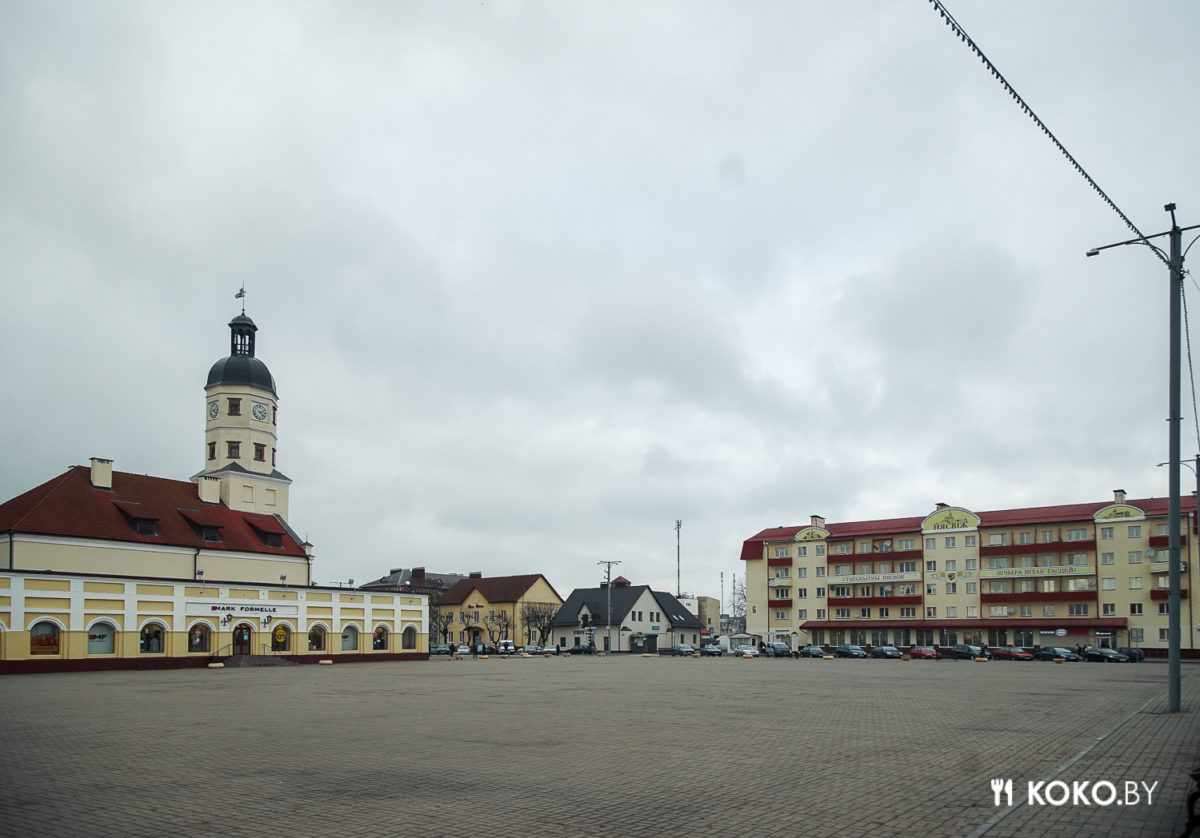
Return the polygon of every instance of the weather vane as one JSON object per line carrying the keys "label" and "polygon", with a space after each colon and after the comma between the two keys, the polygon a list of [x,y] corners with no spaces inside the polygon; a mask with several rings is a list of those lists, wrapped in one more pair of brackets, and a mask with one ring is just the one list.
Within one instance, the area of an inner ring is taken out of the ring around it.
{"label": "weather vane", "polygon": [[245,289],[244,282],[239,290],[235,295],[235,299],[239,299],[242,300],[242,314],[245,315],[245,299],[246,293]]}

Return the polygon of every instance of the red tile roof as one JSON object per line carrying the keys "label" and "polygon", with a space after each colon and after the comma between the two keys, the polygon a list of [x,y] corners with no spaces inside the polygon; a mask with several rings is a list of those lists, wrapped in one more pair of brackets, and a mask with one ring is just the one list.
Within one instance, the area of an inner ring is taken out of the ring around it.
{"label": "red tile roof", "polygon": [[[90,467],[74,466],[61,475],[0,505],[0,532],[104,540],[192,548],[303,557],[307,554],[293,533],[277,516],[237,512],[221,504],[202,504],[195,483],[114,471],[111,490],[92,487]],[[189,520],[219,529],[220,542],[204,541]],[[154,519],[155,535],[136,534],[130,519]],[[282,532],[281,548],[268,548],[256,530],[269,533]]]}
{"label": "red tile roof", "polygon": [[[973,512],[980,517],[980,528],[1008,527],[1044,523],[1085,521],[1091,520],[1096,512],[1115,503],[1109,501],[1011,509],[985,512]],[[824,527],[829,533],[830,540],[847,539],[863,536],[879,535],[920,534],[922,523],[928,515],[923,516],[839,523],[826,523]],[[743,543],[742,560],[763,559],[763,543],[792,540],[798,532],[810,528],[810,524],[765,529]],[[1169,498],[1127,499],[1124,504],[1140,508],[1148,516],[1162,516],[1168,513]],[[1183,512],[1194,512],[1198,506],[1196,496],[1185,496],[1180,499]]]}
{"label": "red tile roof", "polygon": [[455,605],[463,603],[473,591],[478,590],[489,603],[515,603],[540,579],[545,578],[540,574],[523,575],[482,578],[470,578],[459,581],[444,594],[437,604],[442,605]]}

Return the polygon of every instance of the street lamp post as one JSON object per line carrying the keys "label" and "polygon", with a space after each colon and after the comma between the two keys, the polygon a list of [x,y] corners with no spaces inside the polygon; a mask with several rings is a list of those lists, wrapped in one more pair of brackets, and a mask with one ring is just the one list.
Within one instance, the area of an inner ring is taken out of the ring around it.
{"label": "street lamp post", "polygon": [[[1175,221],[1175,203],[1167,203],[1163,210],[1171,214],[1172,225],[1169,231],[1094,248],[1086,253],[1089,257],[1109,248],[1135,244],[1141,244],[1151,248],[1168,266],[1170,299],[1169,310],[1169,457],[1168,464],[1169,486],[1169,523],[1168,712],[1179,712],[1181,701],[1181,650],[1180,507],[1180,442],[1181,406],[1180,402],[1182,326],[1181,305],[1183,290],[1183,267],[1182,232],[1197,229],[1200,224],[1181,229]],[[1169,254],[1165,254],[1149,240],[1169,236]]]}

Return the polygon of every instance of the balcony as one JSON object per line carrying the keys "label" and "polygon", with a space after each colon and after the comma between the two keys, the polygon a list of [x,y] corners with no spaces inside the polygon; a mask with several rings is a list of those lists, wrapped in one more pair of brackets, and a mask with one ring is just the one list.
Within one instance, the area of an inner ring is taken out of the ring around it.
{"label": "balcony", "polygon": [[828,597],[831,606],[898,606],[919,605],[923,602],[921,595],[907,595],[905,596],[877,596],[859,597],[855,596],[845,597]]}
{"label": "balcony", "polygon": [[1095,601],[1098,597],[1098,592],[1094,590],[1083,590],[1083,591],[1031,592],[1003,593],[985,593],[980,595],[981,604],[1052,602],[1063,601]]}
{"label": "balcony", "polygon": [[774,558],[768,558],[767,562],[768,566],[791,566],[793,561],[792,557],[776,557]]}
{"label": "balcony", "polygon": [[[1151,589],[1150,596],[1151,600],[1160,601],[1165,601],[1169,599],[1169,589]],[[1188,590],[1185,588],[1180,591],[1181,600],[1188,598]]]}
{"label": "balcony", "polygon": [[979,547],[980,556],[999,555],[1034,555],[1044,553],[1067,552],[1082,552],[1095,551],[1097,542],[1094,538],[1089,540],[1051,542],[1027,544],[987,545]]}
{"label": "balcony", "polygon": [[[1149,547],[1158,550],[1165,550],[1170,548],[1170,538],[1167,534],[1162,536],[1149,536]],[[1181,532],[1181,548],[1186,548],[1187,544],[1187,535]]]}
{"label": "balcony", "polygon": [[793,603],[791,597],[786,599],[767,599],[767,606],[770,608],[791,608]]}

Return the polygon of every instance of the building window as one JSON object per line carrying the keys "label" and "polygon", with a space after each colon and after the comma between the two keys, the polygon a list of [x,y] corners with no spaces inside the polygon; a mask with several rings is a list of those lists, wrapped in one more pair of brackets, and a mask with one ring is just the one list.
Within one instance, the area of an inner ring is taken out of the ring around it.
{"label": "building window", "polygon": [[156,624],[148,624],[140,631],[140,652],[152,654],[163,652],[163,648],[164,636],[162,627]]}
{"label": "building window", "polygon": [[134,532],[141,535],[153,536],[156,535],[156,523],[154,519],[144,518],[134,518],[132,520]]}
{"label": "building window", "polygon": [[1158,605],[1158,615],[1169,615],[1169,602],[1159,602]]}
{"label": "building window", "polygon": [[60,651],[60,631],[58,626],[48,621],[43,621],[35,624],[30,630],[30,655],[58,655]]}
{"label": "building window", "polygon": [[1130,616],[1139,616],[1143,615],[1143,603],[1130,603]]}
{"label": "building window", "polygon": [[915,549],[915,539],[909,538],[899,540],[899,549],[902,551],[906,551]]}
{"label": "building window", "polygon": [[818,556],[826,556],[826,545],[820,544],[816,546],[815,554]]}
{"label": "building window", "polygon": [[977,588],[978,586],[976,582],[966,582],[966,594],[972,595],[977,594]]}
{"label": "building window", "polygon": [[347,626],[342,630],[341,639],[341,651],[357,651],[358,647],[358,638],[359,632],[356,626]]}
{"label": "building window", "polygon": [[947,606],[945,616],[948,618],[957,618],[957,606]]}
{"label": "building window", "polygon": [[823,566],[819,566],[815,568],[815,577],[824,577],[826,574],[826,568]]}
{"label": "building window", "polygon": [[797,570],[797,574],[799,578],[807,578],[807,567],[798,567]]}
{"label": "building window", "polygon": [[850,608],[839,608],[835,610],[835,619],[850,619]]}
{"label": "building window", "polygon": [[1033,544],[1033,533],[1030,531],[1025,531],[1018,533],[1018,544],[1024,545]]}
{"label": "building window", "polygon": [[1006,559],[1002,557],[989,557],[988,564],[989,569],[1004,569],[1007,565]]}
{"label": "building window", "polygon": [[1130,551],[1128,554],[1128,563],[1133,564],[1138,564],[1142,562],[1142,551]]}
{"label": "building window", "polygon": [[799,620],[804,621],[802,620],[807,620],[807,609],[798,609],[798,616]]}
{"label": "building window", "polygon": [[970,535],[964,535],[964,547],[975,547],[977,542],[977,536],[972,534]]}
{"label": "building window", "polygon": [[925,596],[935,596],[937,593],[937,588],[936,583],[927,583],[925,590]]}
{"label": "building window", "polygon": [[1102,540],[1111,539],[1115,537],[1115,528],[1111,526],[1101,527],[1100,532],[1100,536]]}
{"label": "building window", "polygon": [[927,606],[925,609],[925,618],[937,618],[937,608],[932,606]]}
{"label": "building window", "polygon": [[775,612],[775,619],[781,621],[785,621],[789,618],[789,613],[787,610],[783,610],[777,609]]}
{"label": "building window", "polygon": [[1106,577],[1101,579],[1101,590],[1115,590],[1115,577]]}
{"label": "building window", "polygon": [[882,619],[888,618],[890,613],[890,609],[886,607],[879,608],[878,617]]}
{"label": "building window", "polygon": [[936,560],[925,561],[925,570],[928,572],[932,572],[937,570],[937,565]]}
{"label": "building window", "polygon": [[1019,612],[1021,617],[1032,617],[1032,613],[1033,609],[1032,605],[1024,604],[1020,605]]}
{"label": "building window", "polygon": [[944,540],[944,546],[949,549],[956,547],[956,536],[946,536]]}
{"label": "building window", "polygon": [[988,546],[1002,546],[1007,544],[1007,533],[988,533]]}
{"label": "building window", "polygon": [[1065,540],[1069,542],[1086,540],[1087,534],[1086,529],[1082,528],[1068,528],[1066,534],[1066,538]]}
{"label": "building window", "polygon": [[271,651],[276,652],[286,652],[290,651],[291,630],[285,625],[278,625],[273,628],[271,632]]}
{"label": "building window", "polygon": [[826,595],[826,589],[823,587],[816,587],[816,598],[824,598]]}
{"label": "building window", "polygon": [[235,416],[241,415],[241,398],[228,398],[228,409],[227,411],[228,415]]}
{"label": "building window", "polygon": [[415,627],[409,626],[404,629],[402,636],[402,648],[406,650],[415,650],[417,642],[417,633]]}
{"label": "building window", "polygon": [[788,547],[774,547],[773,550],[773,558],[784,558],[789,557],[790,553]]}
{"label": "building window", "polygon": [[208,625],[201,623],[197,623],[191,627],[188,633],[188,653],[207,653],[211,651],[211,631]]}
{"label": "building window", "polygon": [[865,619],[870,619],[870,607],[864,607],[860,609],[860,618]]}
{"label": "building window", "polygon": [[98,622],[89,629],[87,651],[88,655],[97,655],[104,654],[111,655],[115,653],[115,638],[116,630],[113,625],[105,622]]}
{"label": "building window", "polygon": [[797,588],[797,598],[807,598],[807,588]]}
{"label": "building window", "polygon": [[1011,592],[1009,580],[988,580],[988,593],[996,594],[1001,593],[1009,593]]}
{"label": "building window", "polygon": [[388,631],[386,627],[380,626],[374,631],[372,639],[372,648],[376,651],[388,650]]}
{"label": "building window", "polygon": [[850,586],[833,586],[831,590],[831,596],[836,597],[847,597],[851,596],[851,590]]}
{"label": "building window", "polygon": [[1055,530],[1046,529],[1041,531],[1039,539],[1039,543],[1052,543],[1056,541]]}
{"label": "building window", "polygon": [[957,563],[955,559],[950,559],[945,562],[945,571],[957,571]]}
{"label": "building window", "polygon": [[966,614],[967,618],[978,618],[978,606],[970,605],[966,607]]}
{"label": "building window", "polygon": [[1042,613],[1044,617],[1051,617],[1055,616],[1055,605],[1044,605]]}
{"label": "building window", "polygon": [[851,553],[852,549],[852,545],[849,543],[843,542],[835,545],[835,555],[845,555]]}
{"label": "building window", "polygon": [[240,456],[240,442],[234,441],[229,441],[227,444],[227,457],[230,459],[238,459]]}
{"label": "building window", "polygon": [[1109,552],[1105,552],[1101,554],[1101,565],[1115,565],[1115,553]]}
{"label": "building window", "polygon": [[308,634],[308,651],[325,651],[325,629],[319,625],[311,628]]}
{"label": "building window", "polygon": [[797,547],[797,553],[798,557],[806,557],[807,553],[807,546],[801,545]]}
{"label": "building window", "polygon": [[900,607],[900,618],[916,618],[916,607]]}
{"label": "building window", "polygon": [[1102,616],[1108,617],[1109,616],[1116,616],[1116,603],[1102,603]]}
{"label": "building window", "polygon": [[903,561],[898,563],[898,572],[905,573],[909,573],[916,572],[917,566],[915,561]]}
{"label": "building window", "polygon": [[989,616],[994,617],[1000,617],[1007,616],[1007,606],[1001,605],[993,605],[989,607]]}
{"label": "building window", "polygon": [[1159,628],[1159,642],[1169,642],[1169,628]]}
{"label": "building window", "polygon": [[1128,537],[1132,539],[1133,538],[1141,538],[1142,534],[1141,531],[1142,529],[1140,525],[1130,525],[1128,528]]}
{"label": "building window", "polygon": [[930,537],[925,539],[925,550],[932,550],[936,549],[936,538]]}
{"label": "building window", "polygon": [[214,441],[210,441],[207,446],[208,450],[208,460],[215,460],[217,455],[217,443]]}
{"label": "building window", "polygon": [[1017,591],[1023,593],[1030,593],[1036,591],[1036,580],[1032,579],[1023,579],[1017,581]]}
{"label": "building window", "polygon": [[857,544],[857,552],[860,554],[866,554],[872,552],[872,546],[871,542],[867,541],[862,541]]}
{"label": "building window", "polygon": [[776,579],[785,579],[789,577],[790,569],[785,567],[779,567],[774,569]]}
{"label": "building window", "polygon": [[266,456],[266,444],[256,443],[254,445],[254,459],[259,462],[265,462]]}
{"label": "building window", "polygon": [[1089,612],[1089,605],[1086,603],[1073,604],[1068,604],[1068,616],[1088,616]]}
{"label": "building window", "polygon": [[847,565],[835,565],[835,576],[839,576],[850,575],[851,566]]}
{"label": "building window", "polygon": [[1129,577],[1129,590],[1135,590],[1142,589],[1143,585],[1142,577]]}
{"label": "building window", "polygon": [[1130,628],[1129,633],[1130,643],[1140,643],[1144,642],[1144,630],[1141,628]]}
{"label": "building window", "polygon": [[816,620],[822,620],[826,619],[826,613],[827,613],[825,609],[817,609],[817,615]]}
{"label": "building window", "polygon": [[957,582],[948,582],[945,586],[945,593],[948,595],[957,594]]}
{"label": "building window", "polygon": [[973,558],[969,558],[965,560],[965,570],[977,570],[977,560]]}
{"label": "building window", "polygon": [[1068,566],[1086,566],[1088,563],[1088,553],[1070,553],[1068,556]]}

